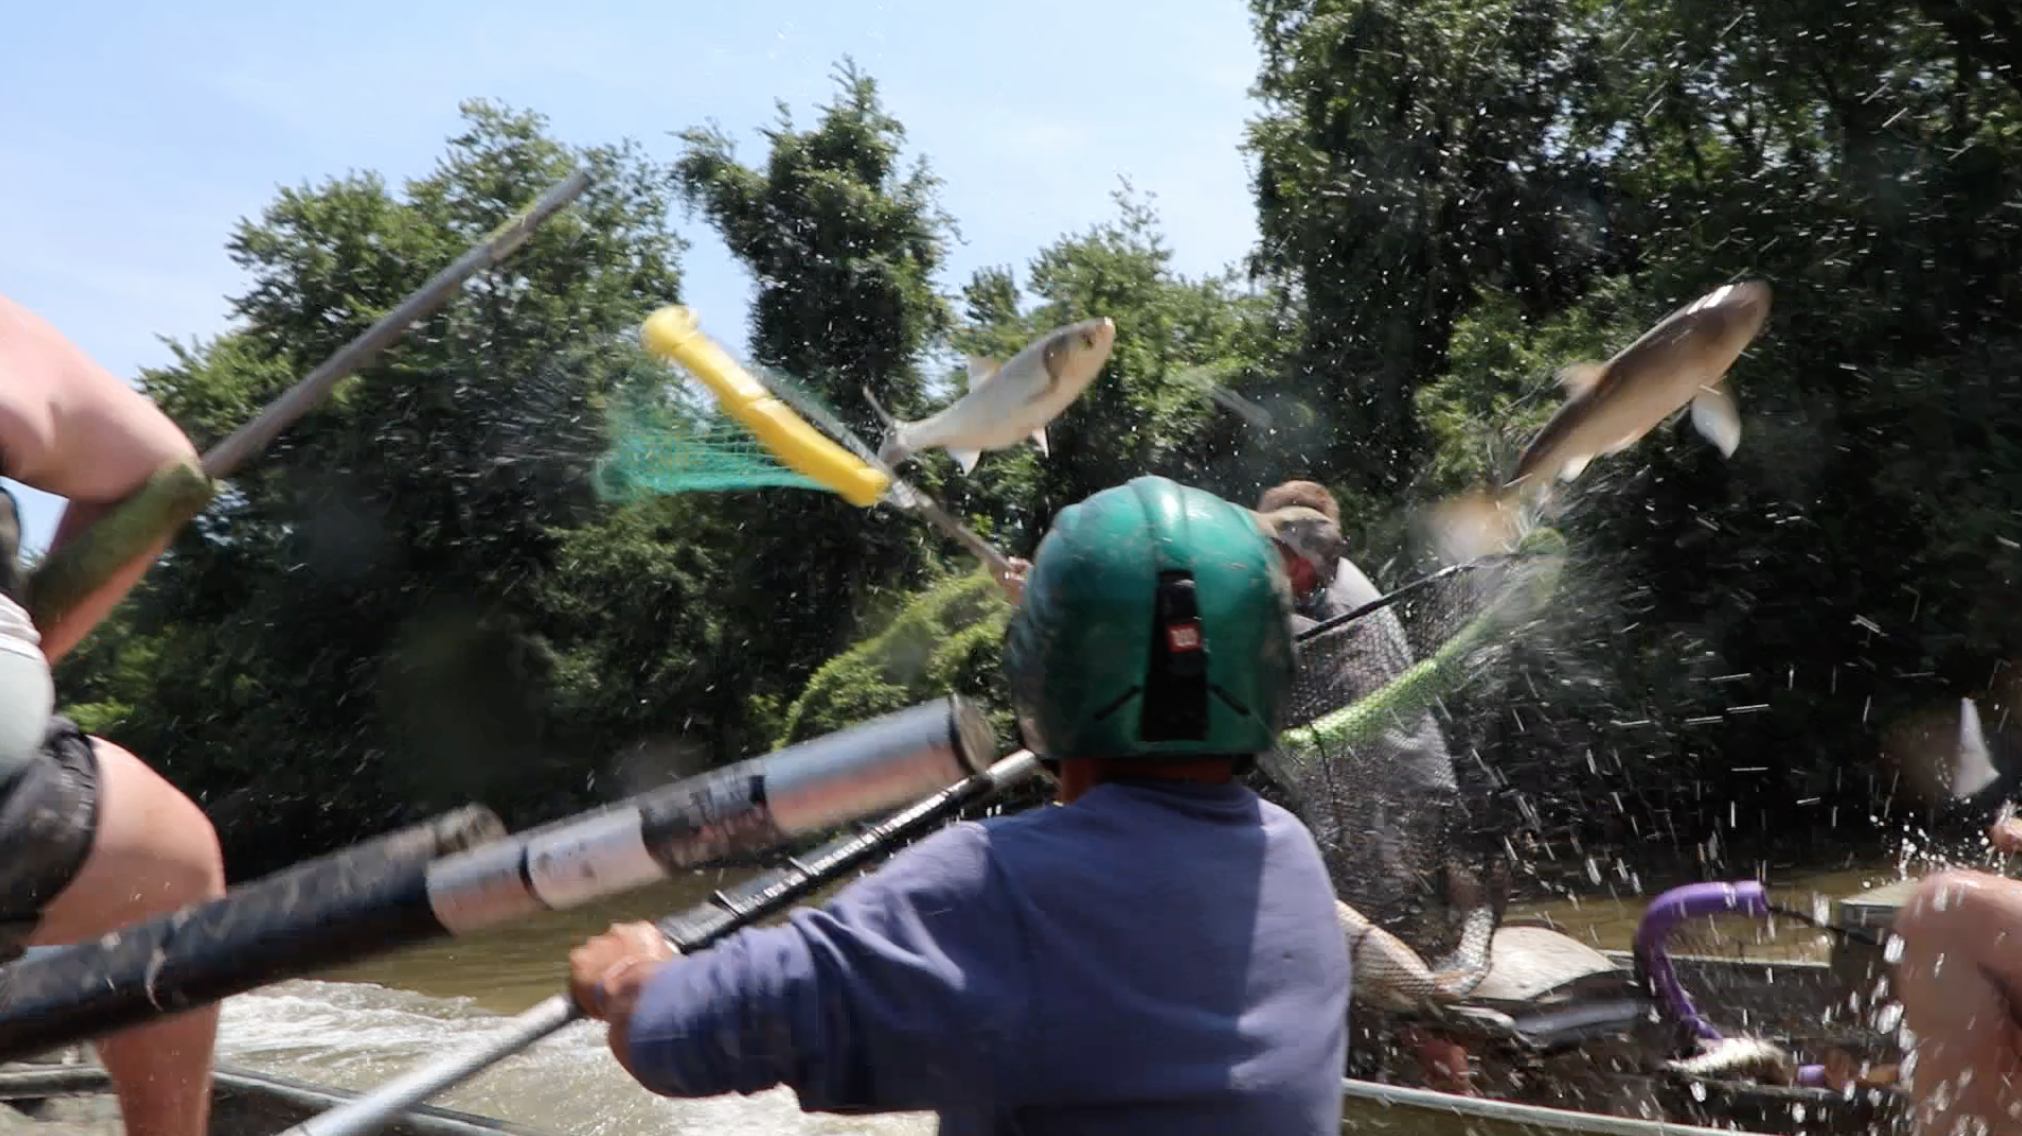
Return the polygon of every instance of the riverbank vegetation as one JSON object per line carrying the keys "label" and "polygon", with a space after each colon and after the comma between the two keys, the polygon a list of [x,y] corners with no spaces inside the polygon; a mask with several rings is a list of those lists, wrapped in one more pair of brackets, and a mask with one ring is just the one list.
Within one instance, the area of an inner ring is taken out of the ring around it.
{"label": "riverbank vegetation", "polygon": [[[995,654],[1006,608],[964,553],[899,515],[788,488],[604,503],[589,488],[610,398],[657,375],[630,344],[642,316],[681,297],[682,216],[701,217],[755,277],[751,356],[810,385],[867,438],[879,435],[859,387],[907,418],[946,400],[953,352],[1005,354],[1048,326],[1102,314],[1119,327],[1111,366],[1050,433],[1052,454],[994,453],[968,478],[932,452],[918,480],[1007,551],[1027,556],[1058,508],[1146,471],[1252,502],[1260,487],[1295,475],[1326,481],[1341,497],[1357,560],[1386,587],[1429,567],[1410,522],[1424,504],[1499,475],[1559,400],[1555,369],[1614,353],[1670,310],[1726,280],[1760,278],[1775,290],[1769,326],[1732,375],[1745,435],[1731,461],[1678,426],[1588,469],[1558,522],[1577,552],[1553,615],[1522,644],[1472,775],[1509,825],[1558,840],[1874,839],[1902,810],[1877,742],[1889,722],[1981,690],[1990,731],[2015,731],[1999,676],[2022,642],[2022,276],[2022,29],[1998,0],[1805,0],[1739,7],[1694,0],[1252,0],[1263,61],[1247,143],[1261,240],[1248,261],[1206,278],[1175,272],[1152,199],[1120,188],[1115,211],[1011,264],[950,281],[938,182],[864,74],[844,66],[830,102],[746,145],[681,123],[671,162],[623,140],[570,144],[533,112],[473,101],[433,173],[400,186],[356,173],[286,190],[228,241],[249,279],[230,334],[184,345],[143,384],[202,446],[217,440],[575,163],[598,175],[586,197],[267,452],[179,540],[128,606],[59,672],[70,712],[161,766],[214,814],[236,875],[252,874],[473,799],[523,824],[953,689],[1003,707]],[[1263,416],[1232,411],[1210,389],[1233,391]]]}

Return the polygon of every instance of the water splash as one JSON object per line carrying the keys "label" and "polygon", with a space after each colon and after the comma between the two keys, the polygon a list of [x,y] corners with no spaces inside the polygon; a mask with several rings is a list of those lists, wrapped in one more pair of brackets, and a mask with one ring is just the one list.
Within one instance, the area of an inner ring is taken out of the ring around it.
{"label": "water splash", "polygon": [[[602,1024],[576,1024],[429,1102],[570,1136],[623,1136],[643,1132],[729,1136],[925,1136],[935,1131],[932,1117],[918,1114],[849,1117],[802,1113],[791,1090],[696,1100],[672,1100],[647,1092],[622,1071],[605,1048]],[[468,998],[442,999],[369,984],[291,981],[225,1001],[218,1044],[220,1063],[345,1089],[368,1090],[419,1065],[504,1033],[509,1019],[478,1009]]]}

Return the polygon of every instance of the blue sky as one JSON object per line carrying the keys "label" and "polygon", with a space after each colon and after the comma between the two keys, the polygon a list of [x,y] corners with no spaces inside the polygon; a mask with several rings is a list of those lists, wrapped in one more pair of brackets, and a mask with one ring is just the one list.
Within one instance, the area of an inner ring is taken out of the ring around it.
{"label": "blue sky", "polygon": [[[170,359],[159,337],[212,336],[227,328],[225,297],[243,284],[223,247],[235,222],[258,212],[278,189],[354,169],[376,169],[395,181],[428,171],[457,123],[457,101],[479,95],[547,114],[558,137],[582,145],[633,137],[659,158],[678,150],[668,132],[714,120],[732,134],[747,162],[763,157],[762,126],[783,98],[801,124],[832,96],[832,67],[847,53],[880,83],[883,98],[944,181],[943,201],[963,232],[942,284],[951,290],[984,264],[1018,265],[1059,235],[1111,218],[1119,175],[1155,196],[1180,271],[1210,272],[1243,256],[1256,236],[1245,161],[1237,150],[1258,58],[1242,0],[1032,0],[994,5],[846,0],[651,5],[605,0],[562,6],[515,0],[282,4],[199,0],[183,5],[104,4],[30,5],[11,15],[0,68],[0,290],[48,318],[117,375]],[[685,298],[726,343],[741,349],[751,282],[702,222],[675,216],[686,238]],[[45,544],[61,501],[15,487],[25,506],[30,548]]]}

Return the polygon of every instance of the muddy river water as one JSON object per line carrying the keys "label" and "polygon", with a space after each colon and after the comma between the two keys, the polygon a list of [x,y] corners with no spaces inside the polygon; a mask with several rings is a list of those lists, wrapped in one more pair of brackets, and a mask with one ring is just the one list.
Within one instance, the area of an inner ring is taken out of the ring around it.
{"label": "muddy river water", "polygon": [[[315,980],[287,982],[226,1003],[220,1059],[233,1064],[352,1088],[369,1088],[430,1059],[480,1040],[505,1020],[559,990],[568,949],[614,920],[653,917],[706,900],[710,889],[735,876],[695,876],[587,909],[555,914],[474,938],[430,944]],[[602,1047],[602,1026],[579,1023],[435,1101],[560,1133],[781,1133],[932,1133],[928,1116],[842,1117],[801,1114],[790,1091],[690,1102],[658,1098],[631,1084]],[[1687,878],[1674,868],[1666,880],[1644,880],[1616,862],[1578,860],[1561,868],[1560,895],[1533,897],[1513,905],[1511,915],[1543,916],[1605,948],[1625,948],[1649,896]],[[1899,876],[1897,863],[1878,857],[1806,869],[1775,865],[1728,866],[1721,878],[1765,877],[1787,907],[1811,911],[1819,898],[1847,895]],[[1692,948],[1822,958],[1823,937],[1794,928],[1767,938],[1739,926],[1730,940],[1713,933]]]}

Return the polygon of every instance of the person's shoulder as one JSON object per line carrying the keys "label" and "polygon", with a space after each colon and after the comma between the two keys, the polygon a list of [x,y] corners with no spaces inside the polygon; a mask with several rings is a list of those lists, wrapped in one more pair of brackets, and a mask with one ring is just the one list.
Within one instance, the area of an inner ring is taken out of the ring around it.
{"label": "person's shoulder", "polygon": [[788,921],[806,939],[831,943],[854,943],[875,955],[886,951],[877,944],[904,942],[922,934],[950,943],[970,941],[968,928],[998,926],[1006,910],[1004,879],[988,832],[976,822],[956,822],[893,854],[881,867],[855,880],[822,907],[798,909]]}
{"label": "person's shoulder", "polygon": [[1300,851],[1309,850],[1317,857],[1320,852],[1309,828],[1288,809],[1256,794],[1256,804],[1259,820],[1268,842],[1274,847]]}
{"label": "person's shoulder", "polygon": [[1289,809],[1276,803],[1245,785],[1245,790],[1255,797],[1260,820],[1267,826],[1281,826],[1287,823],[1303,826]]}
{"label": "person's shoulder", "polygon": [[1067,810],[1052,799],[1045,802],[1013,812],[990,817],[971,823],[993,837],[1051,824],[1066,814]]}
{"label": "person's shoulder", "polygon": [[1069,811],[1049,802],[1016,812],[964,823],[970,826],[988,854],[998,862],[1017,858],[1020,847],[1029,847],[1034,840],[1043,840],[1064,821],[1072,822]]}
{"label": "person's shoulder", "polygon": [[1380,598],[1381,594],[1373,582],[1352,560],[1345,556],[1338,561],[1334,577],[1327,590],[1330,596],[1341,602],[1346,602],[1350,608],[1361,606]]}
{"label": "person's shoulder", "polygon": [[1137,824],[1132,818],[1140,814],[1135,802],[1104,785],[1068,807],[1050,802],[1014,813],[974,822],[994,866],[1010,874],[1059,872],[1089,854],[1090,848]]}

